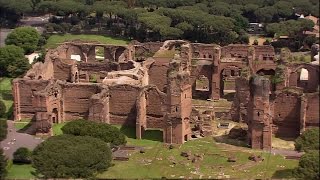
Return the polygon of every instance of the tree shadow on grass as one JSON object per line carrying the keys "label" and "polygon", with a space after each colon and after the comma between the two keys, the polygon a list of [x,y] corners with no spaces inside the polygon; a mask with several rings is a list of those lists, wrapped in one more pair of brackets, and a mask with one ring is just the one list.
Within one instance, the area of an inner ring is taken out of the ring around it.
{"label": "tree shadow on grass", "polygon": [[249,147],[249,146],[244,140],[232,139],[227,136],[229,135],[220,135],[222,136],[218,136],[213,138],[216,142],[223,143],[236,146],[243,147]]}
{"label": "tree shadow on grass", "polygon": [[285,169],[281,170],[277,170],[272,176],[272,179],[287,179],[294,178],[294,170],[296,169]]}
{"label": "tree shadow on grass", "polygon": [[[162,142],[163,140],[163,135],[161,130],[151,129],[153,130],[147,130],[143,133],[142,138],[143,139],[145,140],[158,141]],[[136,132],[135,127],[126,126],[122,126],[120,129],[120,132],[127,136],[129,138],[135,139],[136,137]]]}
{"label": "tree shadow on grass", "polygon": [[33,124],[33,122],[31,121],[29,122],[27,123],[29,124],[27,124],[22,128],[17,131],[19,133],[24,133],[32,135],[34,134],[34,130],[32,126]]}

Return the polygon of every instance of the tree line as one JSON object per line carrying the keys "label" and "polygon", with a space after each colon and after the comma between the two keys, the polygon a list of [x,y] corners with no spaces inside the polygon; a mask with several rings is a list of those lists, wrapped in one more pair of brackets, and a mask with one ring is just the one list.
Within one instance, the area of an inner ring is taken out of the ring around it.
{"label": "tree line", "polygon": [[[248,43],[248,37],[246,33],[249,22],[276,23],[285,20],[297,21],[294,13],[319,16],[319,1],[315,0],[156,0],[158,1],[150,0],[0,0],[1,19],[2,25],[10,25],[15,24],[26,14],[45,14],[49,13],[63,18],[51,18],[52,24],[47,26],[49,30],[56,31],[79,31],[84,28],[88,27],[102,29],[107,29],[118,35],[141,41],[160,41],[168,39],[186,39],[195,42],[226,44],[233,43]],[[58,27],[57,24],[64,24]]]}

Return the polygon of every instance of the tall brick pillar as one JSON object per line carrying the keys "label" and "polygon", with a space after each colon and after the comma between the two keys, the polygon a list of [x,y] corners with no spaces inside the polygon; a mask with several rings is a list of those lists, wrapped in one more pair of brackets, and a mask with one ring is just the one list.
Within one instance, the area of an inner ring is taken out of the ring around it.
{"label": "tall brick pillar", "polygon": [[250,100],[248,106],[248,121],[249,131],[248,133],[251,146],[254,149],[263,149],[267,150],[271,149],[272,125],[272,119],[270,111],[269,95],[270,91],[270,82],[268,78],[257,76],[250,79]]}

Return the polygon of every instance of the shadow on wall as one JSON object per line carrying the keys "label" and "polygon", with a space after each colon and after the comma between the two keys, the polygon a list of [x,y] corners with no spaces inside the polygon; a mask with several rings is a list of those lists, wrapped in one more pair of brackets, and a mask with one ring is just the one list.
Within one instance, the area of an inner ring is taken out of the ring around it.
{"label": "shadow on wall", "polygon": [[[163,134],[161,130],[146,130],[143,135],[142,138],[142,139],[147,140],[163,142]],[[136,134],[135,127],[123,126],[120,128],[120,132],[127,136],[128,138],[132,138],[134,139],[136,138]]]}

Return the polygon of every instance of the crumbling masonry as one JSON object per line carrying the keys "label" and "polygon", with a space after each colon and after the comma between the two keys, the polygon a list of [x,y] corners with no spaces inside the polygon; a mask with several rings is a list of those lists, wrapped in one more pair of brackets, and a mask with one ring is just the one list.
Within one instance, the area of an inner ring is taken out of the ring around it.
{"label": "crumbling masonry", "polygon": [[[236,83],[242,76],[259,75],[274,75],[277,67],[273,46],[261,46],[231,45],[223,47],[211,44],[190,43],[182,40],[171,40],[164,42],[141,43],[134,41],[125,46],[118,46],[89,42],[74,41],[62,44],[56,48],[48,51],[44,63],[35,63],[23,78],[13,80],[14,110],[14,117],[15,121],[27,118],[34,119],[36,133],[49,133],[53,123],[61,123],[81,118],[109,124],[132,126],[136,128],[136,135],[138,139],[142,138],[144,131],[153,128],[160,129],[163,133],[163,142],[182,144],[191,138],[192,132],[191,122],[201,129],[202,136],[210,136],[212,132],[210,122],[214,116],[214,108],[205,112],[196,112],[192,107],[192,98],[213,99],[218,99],[223,96],[224,91],[236,91],[235,105],[232,112],[233,117],[248,122],[250,130],[250,139],[254,148],[264,148],[269,146],[271,139],[271,132],[282,133],[283,126],[275,122],[274,104],[267,102],[268,81],[261,79],[252,82],[255,88],[249,92],[251,85],[242,79],[243,84]],[[307,103],[320,104],[308,95],[303,99],[300,109],[307,108],[312,109],[312,113],[299,114],[299,128],[302,129],[311,125],[319,124],[319,117],[314,106],[310,107]],[[317,83],[294,82],[299,67],[295,67],[298,69],[290,68],[286,74],[290,74],[282,85],[282,89],[289,86],[303,86],[307,92],[314,92],[318,87]],[[156,54],[175,51],[174,57],[160,56]],[[311,73],[319,70],[310,65]],[[286,113],[278,117],[291,116]],[[254,139],[263,137],[261,142]],[[242,91],[247,91],[243,95],[238,93]],[[277,96],[280,102],[281,97],[281,93]],[[259,112],[263,117],[254,115]]]}

